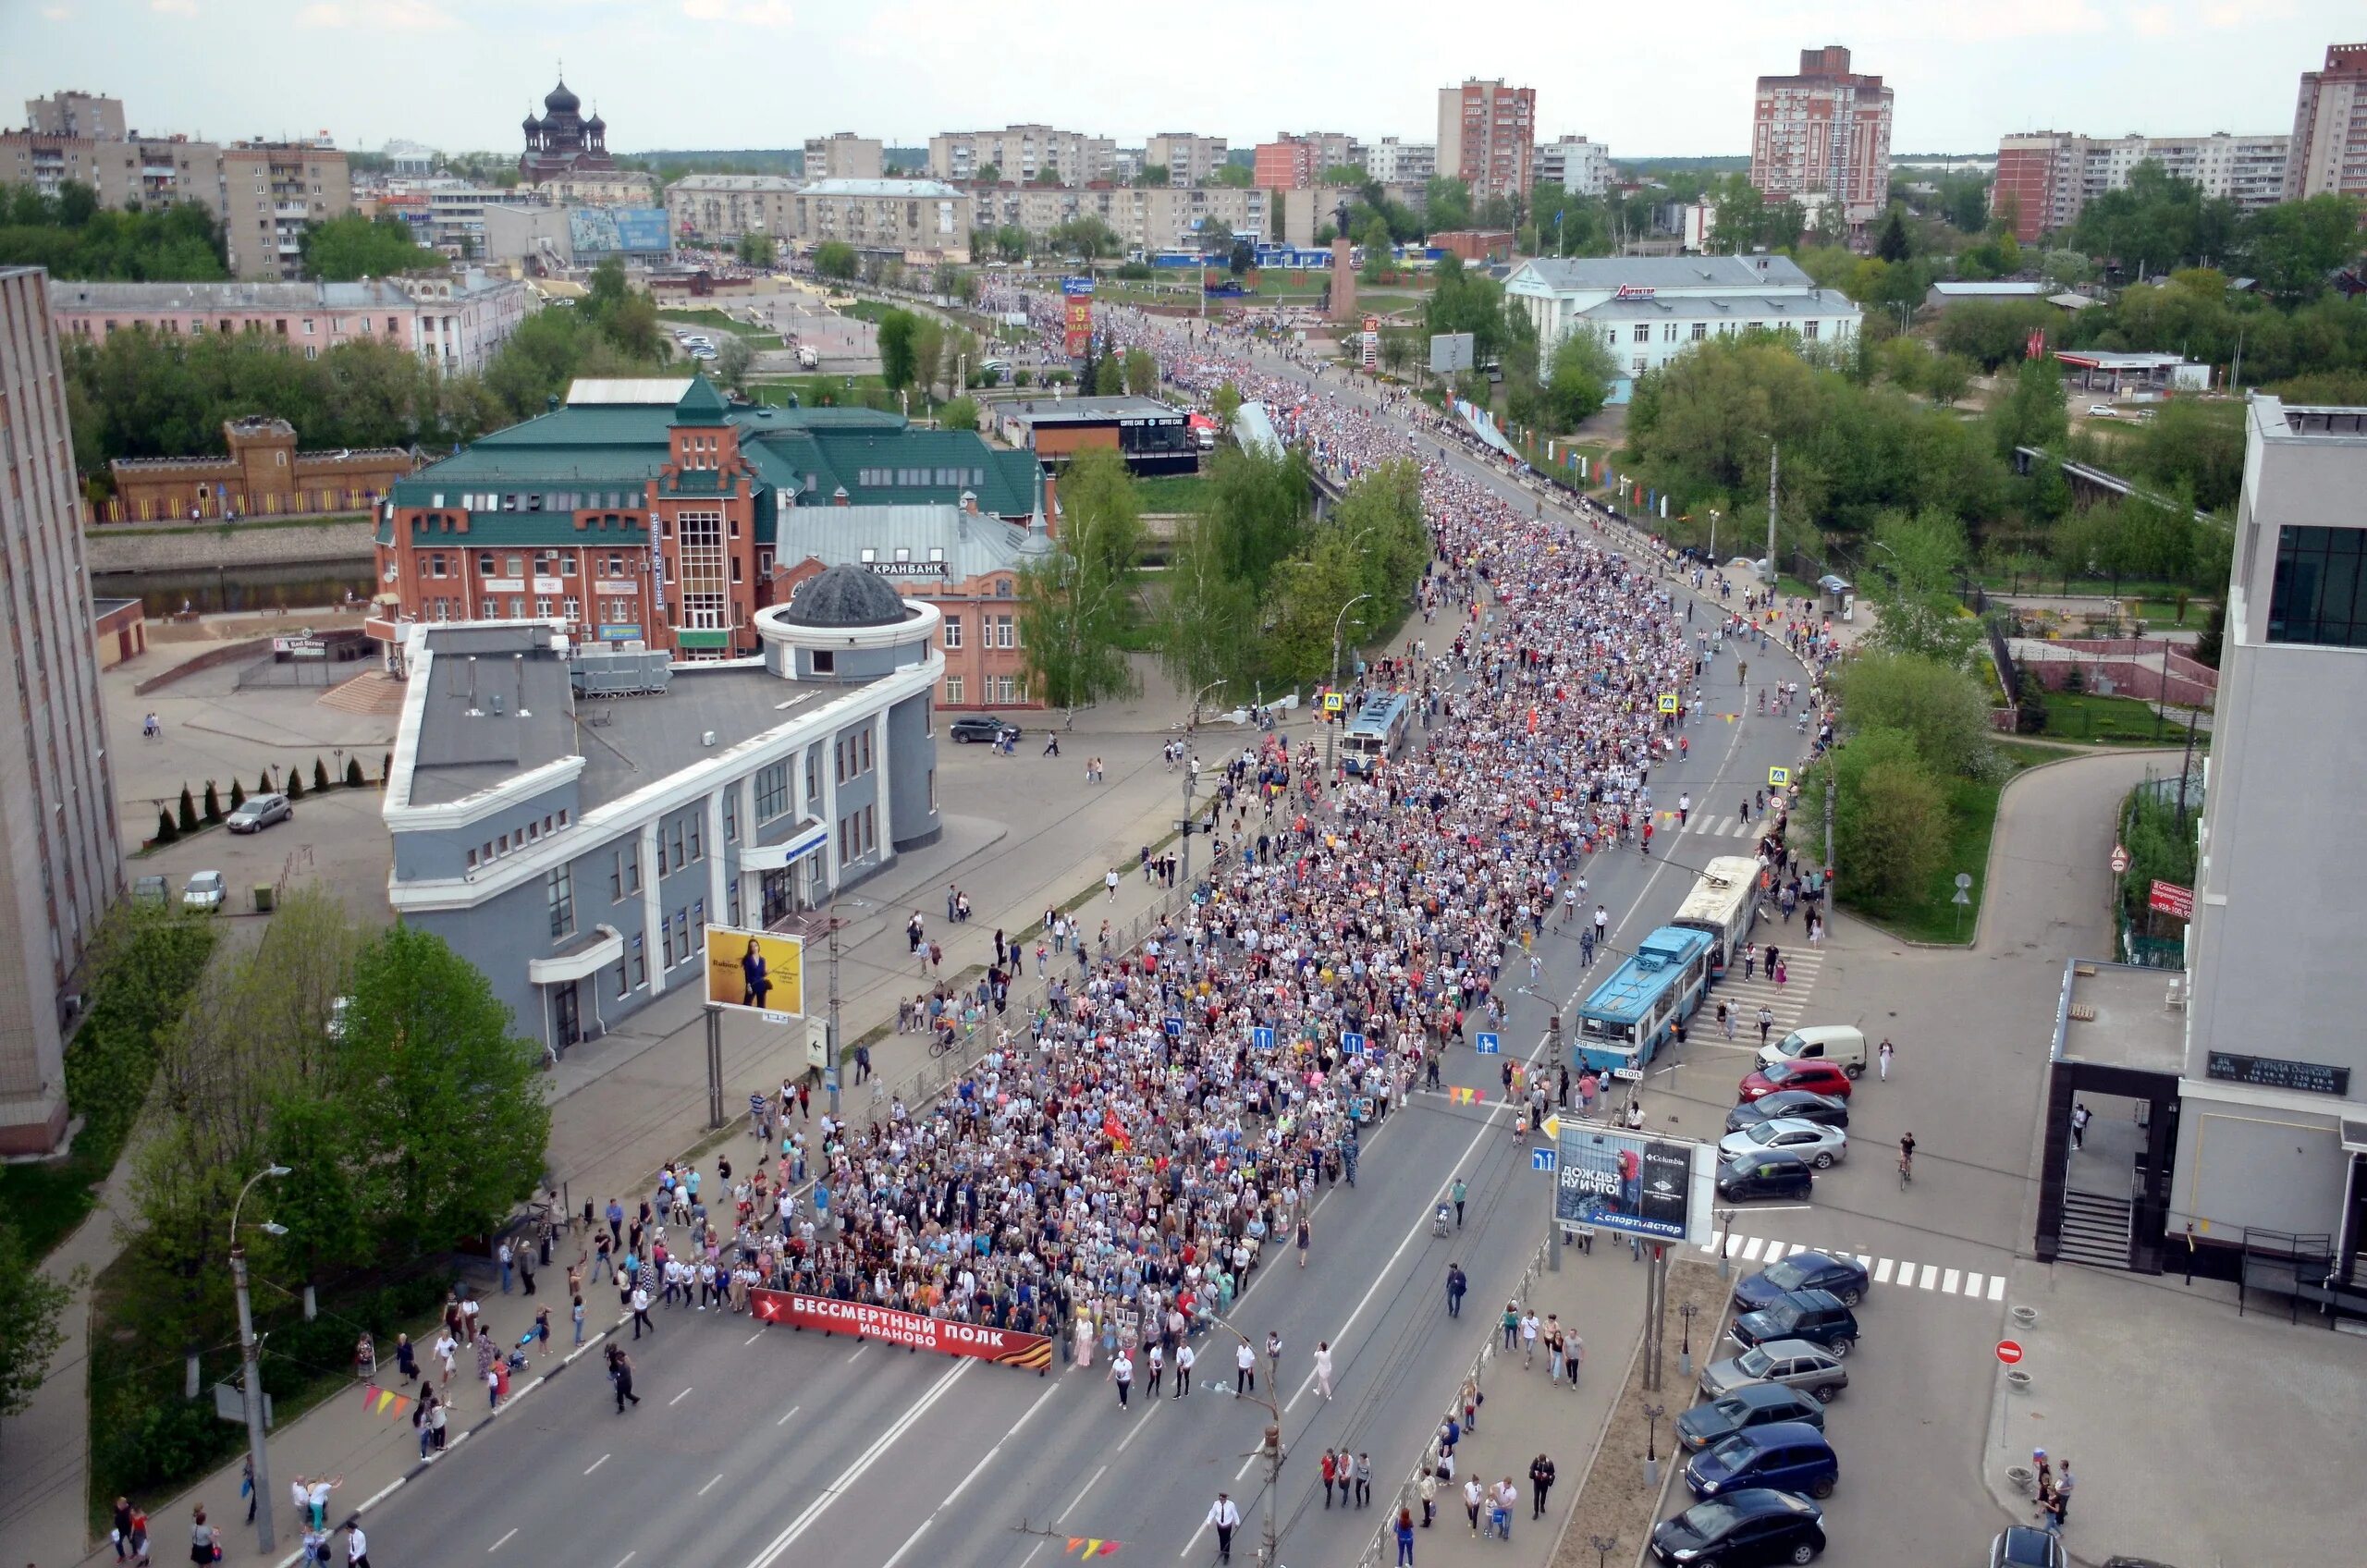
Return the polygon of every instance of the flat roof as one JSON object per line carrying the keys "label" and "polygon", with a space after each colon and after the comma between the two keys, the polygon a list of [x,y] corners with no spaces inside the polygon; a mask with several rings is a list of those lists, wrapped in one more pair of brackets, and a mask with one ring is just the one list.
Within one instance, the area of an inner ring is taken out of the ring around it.
{"label": "flat roof", "polygon": [[1147,396],[1083,397],[1055,400],[1031,399],[1016,405],[1000,404],[998,410],[1024,423],[1039,424],[1098,422],[1131,418],[1186,419],[1187,411]]}
{"label": "flat roof", "polygon": [[2164,352],[2079,349],[2055,351],[2055,359],[2064,363],[2105,370],[2140,370],[2166,369],[2195,362],[2179,354]]}
{"label": "flat roof", "polygon": [[2063,1056],[2082,1061],[2173,1074],[2182,1072],[2186,1057],[2185,1014],[2166,1005],[2173,986],[2183,1000],[2187,993],[2187,978],[2181,972],[2101,962],[2075,962],[2070,982],[2070,1014],[2064,1025]]}
{"label": "flat roof", "polygon": [[[741,743],[797,722],[829,701],[873,683],[865,680],[825,683],[791,680],[753,666],[707,667],[675,665],[664,693],[626,698],[586,698],[575,704],[570,745],[586,764],[580,786],[584,812],[645,789]],[[709,731],[717,737],[712,747],[704,742]]]}

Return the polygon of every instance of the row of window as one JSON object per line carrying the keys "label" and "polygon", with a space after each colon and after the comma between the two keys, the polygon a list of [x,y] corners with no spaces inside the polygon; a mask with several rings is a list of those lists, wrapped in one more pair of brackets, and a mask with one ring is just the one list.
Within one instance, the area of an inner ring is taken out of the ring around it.
{"label": "row of window", "polygon": [[[1811,320],[1800,324],[1776,323],[1777,331],[1797,331],[1805,340],[1815,341],[1820,339],[1821,322]],[[1636,323],[1632,329],[1632,341],[1639,344],[1652,341],[1652,323]],[[1679,342],[1681,323],[1669,320],[1662,324],[1661,341]],[[1696,321],[1689,324],[1689,341],[1702,341],[1708,337],[1709,322]],[[1733,336],[1738,325],[1733,322],[1719,322],[1718,336]],[[1751,321],[1742,329],[1754,332],[1767,329],[1769,324],[1763,321]],[[1605,327],[1605,339],[1615,341],[1615,328]],[[1836,324],[1837,337],[1842,324]]]}
{"label": "row of window", "polygon": [[[1010,649],[1024,646],[1019,638],[1017,619],[1012,615],[996,615],[982,619],[985,640],[980,646],[1000,649]],[[943,618],[943,646],[950,651],[963,647],[963,617],[948,613]]]}
{"label": "row of window", "polygon": [[836,740],[833,747],[836,780],[840,785],[870,773],[874,764],[871,729],[867,727]]}
{"label": "row of window", "polygon": [[866,805],[842,818],[838,823],[838,848],[840,864],[847,864],[877,850],[876,806]]}
{"label": "row of window", "polygon": [[974,489],[985,484],[986,471],[981,467],[957,467],[943,466],[935,468],[916,467],[877,467],[859,469],[857,475],[858,485],[865,487],[944,487],[967,486]]}
{"label": "row of window", "polygon": [[[1018,675],[1000,674],[984,677],[982,701],[990,704],[1012,704],[1023,700],[1023,682]],[[966,680],[963,674],[948,674],[944,679],[943,703],[950,708],[964,705],[966,698]]]}
{"label": "row of window", "polygon": [[[469,511],[540,512],[545,511],[571,513],[579,510],[620,509],[639,507],[644,499],[642,490],[636,489],[554,492],[487,492],[461,493],[458,505]],[[440,508],[447,504],[441,493],[434,495],[430,505]]]}
{"label": "row of window", "polygon": [[560,808],[555,813],[546,815],[537,821],[531,820],[521,828],[501,833],[479,846],[466,851],[466,866],[472,870],[522,850],[546,836],[568,826],[570,814],[567,808]]}

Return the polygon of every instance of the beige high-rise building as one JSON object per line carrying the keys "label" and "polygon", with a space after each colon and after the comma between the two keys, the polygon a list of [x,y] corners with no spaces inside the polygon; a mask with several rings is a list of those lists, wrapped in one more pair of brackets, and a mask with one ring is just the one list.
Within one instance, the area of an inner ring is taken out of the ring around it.
{"label": "beige high-rise building", "polygon": [[1209,178],[1229,161],[1227,139],[1186,133],[1163,133],[1147,138],[1144,156],[1145,164],[1166,166],[1171,186],[1196,186]]}
{"label": "beige high-rise building", "polygon": [[1842,202],[1848,223],[1860,226],[1880,215],[1887,203],[1894,94],[1880,76],[1854,72],[1846,47],[1829,45],[1802,51],[1798,73],[1759,77],[1755,94],[1749,182],[1772,202],[1823,192]]}
{"label": "beige high-rise building", "polygon": [[350,181],[343,152],[307,143],[235,143],[221,150],[220,202],[217,210],[224,227],[231,272],[240,279],[297,279],[300,275],[300,236],[306,225],[347,214],[351,206]]}
{"label": "beige high-rise building", "polygon": [[114,98],[70,90],[58,92],[50,97],[27,101],[28,128],[36,133],[106,141],[121,141],[128,139],[122,102]]}
{"label": "beige high-rise building", "polygon": [[861,137],[843,131],[808,139],[803,143],[805,179],[843,178],[877,179],[884,176],[884,142],[880,139]]}
{"label": "beige high-rise building", "polygon": [[67,1128],[62,1036],[87,946],[123,881],[114,789],[106,756],[92,612],[78,513],[63,373],[42,269],[0,268],[0,545],[8,566],[0,575],[0,612],[17,696],[14,719],[0,722],[0,796],[10,803],[0,823],[0,1154],[40,1153],[55,1147]]}
{"label": "beige high-rise building", "polygon": [[1013,125],[1000,130],[941,133],[929,138],[930,172],[938,180],[964,183],[974,180],[981,169],[993,167],[1002,181],[1031,183],[1048,174],[1063,186],[1079,186],[1111,178],[1116,161],[1116,140],[1059,129],[1043,124]]}
{"label": "beige high-rise building", "polygon": [[2283,190],[2285,200],[2297,200],[2328,192],[2367,197],[2367,43],[2328,46],[2323,70],[2301,73]]}
{"label": "beige high-rise building", "polygon": [[1475,200],[1527,194],[1531,185],[1537,125],[1535,89],[1508,87],[1503,80],[1473,80],[1438,92],[1437,174],[1463,180]]}

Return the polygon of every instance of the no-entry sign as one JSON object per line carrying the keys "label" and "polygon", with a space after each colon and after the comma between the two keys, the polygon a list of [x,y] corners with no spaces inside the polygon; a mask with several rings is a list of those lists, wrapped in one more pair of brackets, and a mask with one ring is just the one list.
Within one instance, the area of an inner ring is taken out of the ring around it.
{"label": "no-entry sign", "polygon": [[2113,873],[2118,875],[2125,873],[2131,863],[2131,858],[2127,849],[2116,842],[2110,854],[2108,863]]}
{"label": "no-entry sign", "polygon": [[2009,1366],[2018,1363],[2023,1358],[2023,1347],[2017,1341],[2003,1339],[1995,1347],[1995,1355],[2001,1363]]}

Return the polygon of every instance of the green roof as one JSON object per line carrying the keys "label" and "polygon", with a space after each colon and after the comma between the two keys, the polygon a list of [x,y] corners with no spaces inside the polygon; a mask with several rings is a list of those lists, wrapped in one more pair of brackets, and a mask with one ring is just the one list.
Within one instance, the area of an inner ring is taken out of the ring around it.
{"label": "green roof", "polygon": [[672,424],[678,426],[710,427],[727,423],[727,407],[712,383],[701,375],[693,375],[689,386],[675,407]]}

